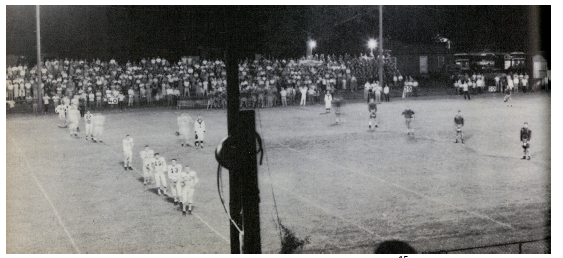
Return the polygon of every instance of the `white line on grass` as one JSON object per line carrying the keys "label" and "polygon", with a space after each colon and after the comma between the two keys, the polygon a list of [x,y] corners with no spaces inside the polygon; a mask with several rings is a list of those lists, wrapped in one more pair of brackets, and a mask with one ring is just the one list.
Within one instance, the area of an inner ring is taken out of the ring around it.
{"label": "white line on grass", "polygon": [[[484,218],[500,225],[504,227],[507,227],[511,229],[516,230],[515,228],[510,225],[506,223],[501,222],[492,218],[488,216],[464,209],[450,204],[434,198],[427,196],[423,194],[401,186],[383,179],[382,178],[367,174],[365,174],[341,165],[331,160],[327,160],[336,166],[347,170],[353,173],[378,180],[384,183],[419,196],[437,203],[445,205],[451,207],[455,209],[460,210],[479,217]],[[282,143],[277,143],[285,147],[290,151],[303,153],[303,152],[292,148]]]}
{"label": "white line on grass", "polygon": [[[39,188],[52,209],[60,224],[64,230],[70,240],[70,241],[76,252],[80,254],[81,252],[80,250],[75,243],[74,240],[63,222],[57,210],[41,184],[31,168],[29,164],[26,159],[24,162]],[[11,139],[12,143],[14,147],[18,153],[22,154],[22,152],[19,147],[15,144],[13,139]]]}
{"label": "white line on grass", "polygon": [[[216,230],[208,223],[199,216],[196,213],[195,216],[196,217],[203,223],[208,227],[215,233],[223,239],[228,243],[230,243],[230,240],[221,234]],[[103,145],[106,147],[111,151],[117,156],[119,157],[122,155],[120,155],[107,145]],[[143,176],[143,174],[137,170],[138,169],[133,168],[134,171],[140,175]],[[126,116],[127,117],[140,123],[140,121],[134,118],[133,118]]]}
{"label": "white line on grass", "polygon": [[361,229],[365,231],[370,234],[375,236],[381,240],[383,239],[380,235],[362,226],[339,215],[330,212],[326,209],[323,207],[299,195],[297,195],[291,191],[277,184],[273,184],[275,185],[281,189],[297,197],[302,200],[302,201],[307,203],[320,209],[326,213],[330,215],[340,219]]}
{"label": "white line on grass", "polygon": [[[282,186],[277,184],[273,184],[286,192],[292,195],[293,195],[302,201],[319,209],[331,216],[333,216],[343,221],[353,225],[360,229],[365,231],[370,234],[380,239],[383,239],[380,235],[359,224],[353,222],[339,215],[332,213],[325,208],[308,199],[307,199],[300,195],[298,195]],[[258,112],[258,114],[260,120],[260,115]],[[270,182],[272,182],[271,179],[270,177]]]}

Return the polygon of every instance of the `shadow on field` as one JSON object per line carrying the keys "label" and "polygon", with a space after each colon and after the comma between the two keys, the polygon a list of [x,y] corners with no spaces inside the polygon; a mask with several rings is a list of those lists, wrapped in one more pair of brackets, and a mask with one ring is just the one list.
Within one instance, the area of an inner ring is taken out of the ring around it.
{"label": "shadow on field", "polygon": [[173,204],[174,202],[174,198],[169,196],[165,196],[165,201],[166,201]]}
{"label": "shadow on field", "polygon": [[149,188],[148,191],[154,193],[152,194],[158,195],[158,188],[154,187],[156,188]]}

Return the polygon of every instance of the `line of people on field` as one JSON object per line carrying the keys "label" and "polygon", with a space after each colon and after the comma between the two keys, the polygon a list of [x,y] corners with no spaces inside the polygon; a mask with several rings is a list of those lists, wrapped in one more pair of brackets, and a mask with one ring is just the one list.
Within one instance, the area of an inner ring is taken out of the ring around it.
{"label": "line of people on field", "polygon": [[[143,185],[146,187],[151,184],[155,184],[159,196],[165,195],[174,198],[174,205],[179,205],[182,211],[183,215],[192,214],[193,207],[195,186],[199,181],[197,173],[188,166],[183,167],[176,159],[172,159],[170,164],[167,165],[165,158],[160,156],[160,153],[155,153],[147,144],[143,150],[139,153],[143,164]],[[205,131],[205,123],[200,113],[195,121],[186,113],[183,113],[177,118],[178,128],[176,135],[181,137],[181,146],[189,146],[189,136],[190,132],[189,127],[192,122],[194,123],[195,142],[194,143],[195,147],[203,148],[204,135]],[[122,139],[124,156],[124,170],[133,170],[132,165],[134,140],[127,134],[123,141]]]}
{"label": "line of people on field", "polygon": [[80,138],[77,133],[81,131],[79,127],[81,117],[84,121],[85,126],[84,131],[86,140],[91,140],[96,143],[98,142],[102,143],[101,137],[103,133],[105,121],[105,116],[101,113],[92,113],[89,111],[84,112],[84,109],[79,106],[78,101],[72,101],[65,97],[62,102],[55,109],[55,113],[57,113],[60,122],[59,127],[62,128],[68,128],[71,137]]}
{"label": "line of people on field", "polygon": [[[529,151],[530,146],[529,142],[531,139],[532,131],[528,128],[528,124],[526,121],[520,131],[520,139],[524,153],[524,155],[522,159],[526,159],[530,160],[530,156]],[[456,135],[455,143],[461,142],[464,145],[464,141],[462,129],[464,125],[464,119],[461,113],[461,110],[458,110],[458,114],[454,118],[454,124]],[[372,124],[376,128],[378,127],[376,118],[377,108],[377,104],[374,98],[370,98],[368,105],[369,121],[368,127],[372,130]],[[407,135],[414,136],[414,129],[412,125],[412,120],[414,120],[414,116],[415,112],[407,106],[407,108],[401,114],[405,119],[405,124],[407,128]],[[327,108],[328,113],[329,108]]]}
{"label": "line of people on field", "polygon": [[[184,166],[178,163],[176,159],[171,159],[171,163],[167,164],[165,158],[156,153],[146,144],[144,149],[139,153],[143,164],[143,185],[146,187],[151,184],[156,184],[158,196],[169,196],[173,198],[175,206],[179,205],[184,216],[187,214],[191,215],[193,208],[195,187],[199,181],[197,173],[188,166]],[[132,139],[128,135],[123,140],[124,156],[124,169],[132,170],[131,164],[132,158]]]}

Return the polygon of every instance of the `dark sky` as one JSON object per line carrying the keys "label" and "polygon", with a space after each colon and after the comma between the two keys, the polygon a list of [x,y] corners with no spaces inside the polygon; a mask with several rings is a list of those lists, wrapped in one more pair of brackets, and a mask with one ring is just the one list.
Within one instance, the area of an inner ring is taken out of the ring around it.
{"label": "dark sky", "polygon": [[[200,6],[41,6],[41,28],[43,53],[72,58],[94,58],[126,60],[137,60],[143,57],[162,56],[173,60],[185,55],[221,56],[226,40],[228,24],[226,14],[237,15],[237,28],[235,32],[244,40],[239,49],[243,55],[250,56],[256,53],[278,57],[299,57],[305,54],[305,43],[309,37],[317,40],[316,53],[353,53],[367,52],[366,43],[369,38],[378,36],[378,6],[246,6],[242,7]],[[496,51],[523,51],[533,53],[539,50],[550,51],[550,33],[551,6],[542,7],[518,6],[383,6],[384,38],[409,43],[433,43],[433,37],[439,34],[451,40],[454,51],[477,51],[485,49]],[[7,54],[27,55],[32,61],[36,53],[35,16],[35,6],[6,6],[6,34]]]}

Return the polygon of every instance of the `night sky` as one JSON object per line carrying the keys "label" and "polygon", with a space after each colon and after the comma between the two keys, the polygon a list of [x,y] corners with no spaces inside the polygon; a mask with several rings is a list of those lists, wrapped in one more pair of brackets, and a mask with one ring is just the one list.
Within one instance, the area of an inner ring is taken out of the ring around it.
{"label": "night sky", "polygon": [[[174,60],[185,55],[198,55],[212,58],[221,57],[226,44],[228,23],[225,14],[237,14],[237,32],[244,42],[238,49],[242,55],[250,57],[257,53],[275,57],[302,57],[305,53],[305,43],[310,37],[318,42],[314,53],[354,54],[367,53],[366,41],[378,37],[378,6],[246,6],[242,7],[200,6],[41,6],[42,52],[54,56],[73,58],[100,58],[104,60],[114,58],[120,61],[159,56]],[[487,49],[494,51],[521,51],[532,53],[542,50],[550,54],[551,6],[538,7],[522,6],[383,6],[384,38],[405,43],[433,43],[437,34],[452,40],[452,50],[458,52],[476,51]],[[35,6],[6,6],[6,54],[24,55],[34,60],[36,51],[35,18]]]}

